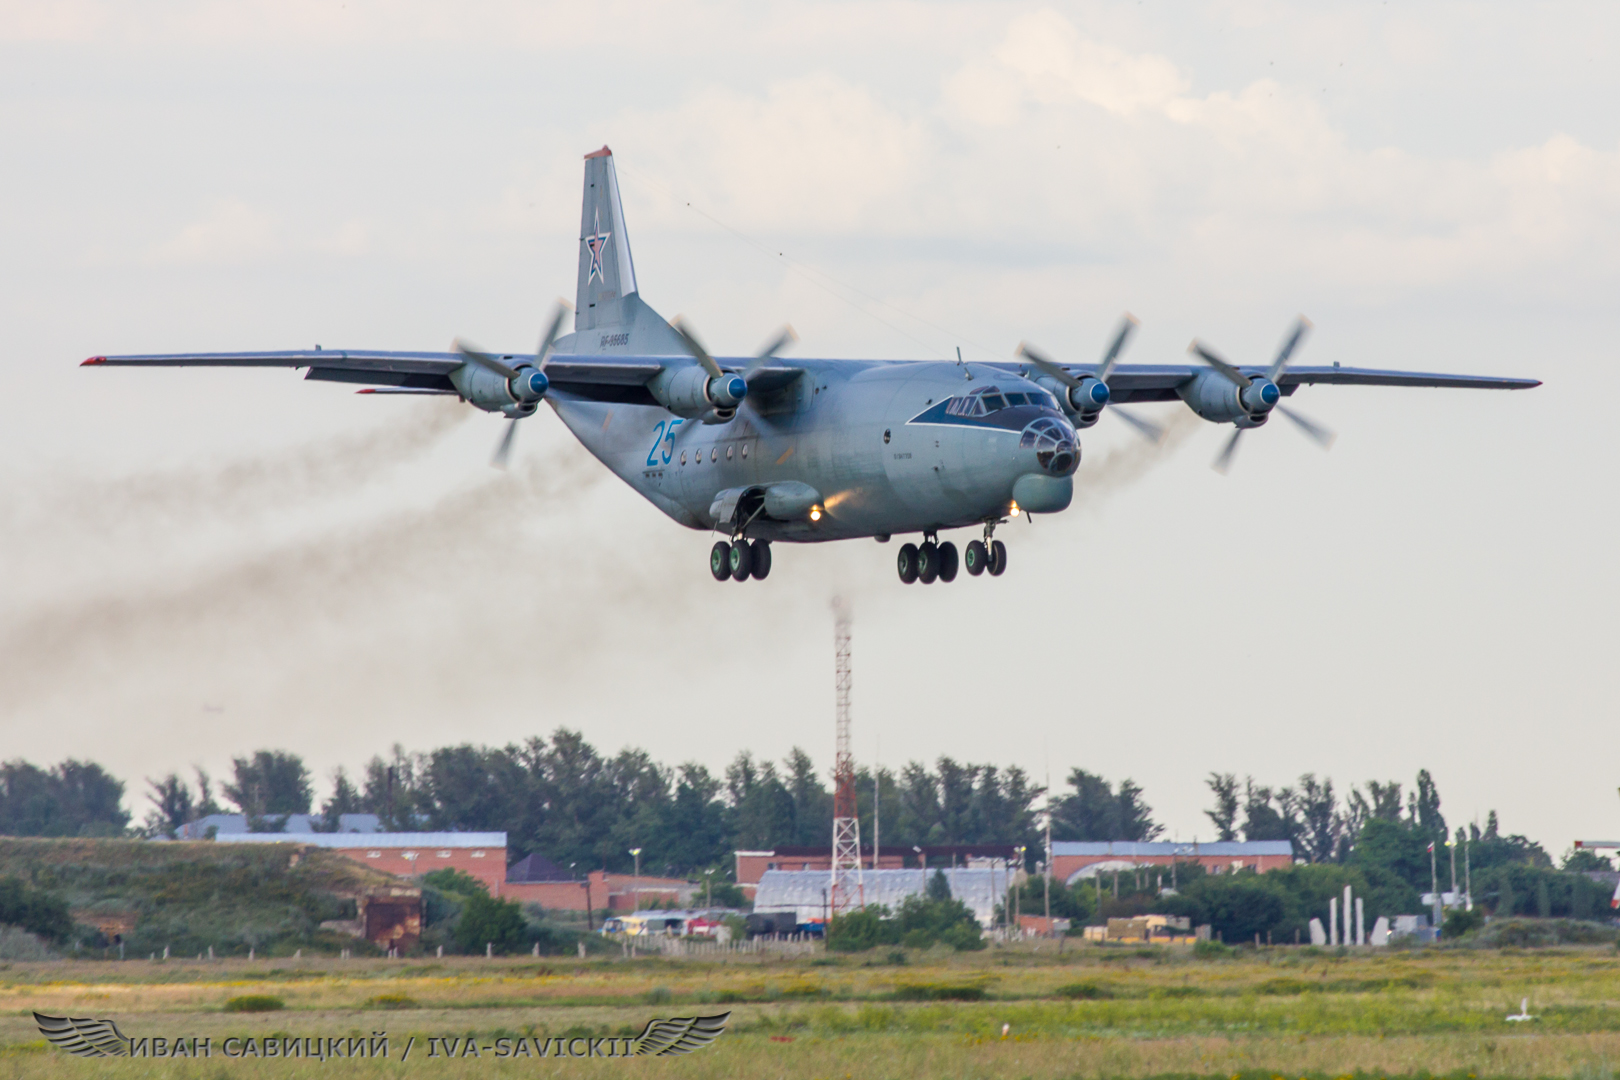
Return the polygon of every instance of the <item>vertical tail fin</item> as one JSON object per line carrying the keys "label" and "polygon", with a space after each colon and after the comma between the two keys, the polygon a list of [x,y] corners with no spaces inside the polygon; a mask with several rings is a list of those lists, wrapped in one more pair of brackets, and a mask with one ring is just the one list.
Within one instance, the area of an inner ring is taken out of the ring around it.
{"label": "vertical tail fin", "polygon": [[638,292],[611,149],[604,145],[600,150],[586,155],[576,311],[576,330],[584,330],[617,325],[634,317],[617,302]]}

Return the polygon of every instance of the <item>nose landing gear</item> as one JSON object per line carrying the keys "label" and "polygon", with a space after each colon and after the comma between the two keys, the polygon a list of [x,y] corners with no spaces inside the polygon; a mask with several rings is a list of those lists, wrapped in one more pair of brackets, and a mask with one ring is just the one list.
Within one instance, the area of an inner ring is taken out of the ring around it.
{"label": "nose landing gear", "polygon": [[994,523],[986,524],[984,541],[976,540],[970,542],[965,549],[965,567],[971,575],[978,576],[988,570],[992,576],[999,576],[1006,571],[1007,563],[1007,550],[1003,542],[993,539]]}

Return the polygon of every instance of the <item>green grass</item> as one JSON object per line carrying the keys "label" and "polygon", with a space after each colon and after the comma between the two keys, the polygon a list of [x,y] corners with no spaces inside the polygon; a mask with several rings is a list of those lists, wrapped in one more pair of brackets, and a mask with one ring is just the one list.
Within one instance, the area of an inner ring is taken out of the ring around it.
{"label": "green grass", "polygon": [[[1205,960],[1186,947],[1140,956],[1069,944],[1060,956],[1049,943],[966,954],[912,953],[899,965],[882,953],[786,961],[753,955],[713,961],[611,958],[575,962],[458,958],[425,964],[384,960],[191,963],[0,963],[0,1076],[213,1076],[174,1062],[104,1063],[101,1072],[44,1046],[28,1013],[111,1017],[130,1035],[184,1032],[213,1037],[275,1030],[294,1035],[355,1035],[388,1029],[393,1052],[389,1062],[333,1061],[302,1066],[230,1062],[229,1076],[392,1076],[405,1038],[446,1035],[477,1038],[631,1036],[653,1018],[730,1011],[729,1031],[714,1047],[684,1059],[643,1063],[660,1076],[949,1078],[1220,1077],[1253,1080],[1342,1077],[1576,1077],[1609,1080],[1620,1057],[1620,962],[1613,948],[1365,950],[1239,949]],[[534,1072],[534,1063],[436,1061],[431,1069],[446,1077]],[[272,1019],[228,1011],[231,1000],[268,996],[286,1004]],[[615,1075],[625,1062],[571,1062],[546,1066]],[[1531,1024],[1508,1023],[1522,996],[1530,998]]]}

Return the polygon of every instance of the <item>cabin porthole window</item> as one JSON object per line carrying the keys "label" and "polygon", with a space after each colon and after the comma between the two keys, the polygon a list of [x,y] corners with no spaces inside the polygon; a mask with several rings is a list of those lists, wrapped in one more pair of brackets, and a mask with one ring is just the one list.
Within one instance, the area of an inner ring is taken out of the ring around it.
{"label": "cabin porthole window", "polygon": [[734,451],[734,446],[728,445],[725,457],[728,461],[732,460]]}
{"label": "cabin porthole window", "polygon": [[742,458],[745,459],[748,457],[749,449],[749,445],[745,443],[741,445],[740,453]]}

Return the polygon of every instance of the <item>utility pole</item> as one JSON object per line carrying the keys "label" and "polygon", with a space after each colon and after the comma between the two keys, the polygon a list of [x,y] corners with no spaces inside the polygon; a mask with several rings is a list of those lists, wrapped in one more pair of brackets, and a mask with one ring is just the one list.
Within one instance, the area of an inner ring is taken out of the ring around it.
{"label": "utility pole", "polygon": [[1051,796],[1050,773],[1048,768],[1047,777],[1047,799],[1045,829],[1045,862],[1043,870],[1045,893],[1045,917],[1047,921],[1048,932],[1050,932],[1051,906],[1051,868],[1052,854],[1051,825],[1052,807]]}
{"label": "utility pole", "polygon": [[1431,841],[1428,852],[1431,856],[1431,884],[1433,900],[1433,913],[1432,917],[1435,930],[1438,934],[1443,918],[1443,908],[1438,886],[1436,862],[1435,842]]}
{"label": "utility pole", "polygon": [[628,850],[635,860],[634,864],[633,893],[633,910],[639,911],[640,890],[639,889],[639,857],[643,849],[638,847]]}
{"label": "utility pole", "polygon": [[879,738],[876,743],[875,758],[873,768],[874,799],[873,808],[873,851],[872,870],[879,870],[880,844],[880,806],[881,794],[880,767],[877,760],[880,756],[881,743]]}
{"label": "utility pole", "polygon": [[1449,838],[1447,845],[1449,850],[1450,864],[1450,872],[1452,891],[1455,897],[1457,890],[1457,885],[1455,859],[1455,842]]}
{"label": "utility pole", "polygon": [[854,767],[850,738],[850,702],[852,675],[850,642],[851,624],[849,608],[841,599],[835,599],[835,716],[834,809],[828,916],[829,923],[846,912],[864,907],[858,812]]}
{"label": "utility pole", "polygon": [[714,872],[713,868],[705,869],[706,881],[706,907],[712,909],[712,876]]}
{"label": "utility pole", "polygon": [[1465,866],[1464,892],[1465,896],[1465,910],[1472,912],[1471,878],[1469,856],[1469,845],[1471,837],[1465,831],[1464,838]]}

